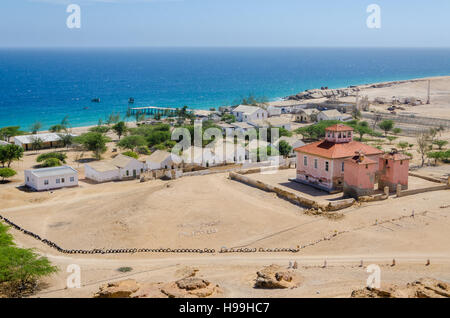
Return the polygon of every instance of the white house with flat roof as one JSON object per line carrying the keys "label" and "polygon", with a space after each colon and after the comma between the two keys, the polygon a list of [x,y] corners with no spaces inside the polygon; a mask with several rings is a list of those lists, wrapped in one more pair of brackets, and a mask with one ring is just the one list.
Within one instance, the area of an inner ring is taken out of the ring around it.
{"label": "white house with flat roof", "polygon": [[54,167],[38,169],[30,170],[25,170],[24,174],[25,178],[25,185],[39,191],[62,188],[67,187],[71,187],[78,186],[78,171],[68,166],[61,166],[59,167]]}
{"label": "white house with flat roof", "polygon": [[235,108],[234,108],[232,112],[234,116],[235,116],[237,121],[242,122],[247,122],[255,120],[266,119],[268,118],[268,113],[265,109],[255,106],[240,105]]}

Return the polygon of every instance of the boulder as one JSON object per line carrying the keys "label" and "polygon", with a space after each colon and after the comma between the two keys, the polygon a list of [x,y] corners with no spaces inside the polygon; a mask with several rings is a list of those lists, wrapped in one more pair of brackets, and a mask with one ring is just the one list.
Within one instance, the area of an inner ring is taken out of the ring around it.
{"label": "boulder", "polygon": [[94,298],[127,298],[131,297],[131,295],[139,290],[140,286],[135,280],[130,279],[106,284],[101,286],[99,291],[94,296]]}
{"label": "boulder", "polygon": [[272,265],[264,267],[264,268],[257,272],[257,275],[254,287],[256,288],[273,289],[278,289],[293,288],[298,286],[300,282],[299,277],[293,271],[289,271],[283,270],[280,266],[272,264]]}
{"label": "boulder", "polygon": [[161,292],[168,296],[170,298],[201,298],[213,296],[222,293],[218,285],[211,284],[210,282],[204,279],[192,277],[188,277],[168,284],[161,288]]}
{"label": "boulder", "polygon": [[450,286],[448,283],[431,278],[422,278],[405,286],[389,285],[384,286],[379,289],[367,287],[359,290],[355,290],[351,293],[351,297],[356,298],[450,298]]}

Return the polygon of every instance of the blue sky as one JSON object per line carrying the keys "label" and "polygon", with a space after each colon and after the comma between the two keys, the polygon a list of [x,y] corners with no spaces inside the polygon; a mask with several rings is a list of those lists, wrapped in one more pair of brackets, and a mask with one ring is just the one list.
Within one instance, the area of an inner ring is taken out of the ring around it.
{"label": "blue sky", "polygon": [[[225,47],[258,46],[275,47],[279,46],[346,47],[358,46],[369,47],[450,47],[450,0],[420,0],[323,0],[319,1],[289,0],[0,0],[0,47],[93,47],[166,46],[204,46]],[[66,7],[70,2],[81,6],[81,29],[68,29],[66,25]],[[381,29],[370,29],[366,27],[367,6],[373,3],[381,6]]]}

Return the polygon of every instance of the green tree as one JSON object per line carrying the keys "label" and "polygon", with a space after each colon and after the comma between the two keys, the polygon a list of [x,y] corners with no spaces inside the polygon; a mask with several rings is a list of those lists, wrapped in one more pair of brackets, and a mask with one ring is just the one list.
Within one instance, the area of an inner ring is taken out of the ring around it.
{"label": "green tree", "polygon": [[279,143],[279,153],[284,157],[288,157],[290,153],[292,150],[292,146],[288,145],[290,144],[284,140],[281,140]]}
{"label": "green tree", "polygon": [[127,130],[127,127],[124,121],[120,121],[112,127],[112,128],[118,136],[118,137],[120,141],[121,136],[125,134]]}
{"label": "green tree", "polygon": [[409,143],[407,142],[406,142],[402,141],[404,142],[400,142],[397,144],[399,148],[401,148],[403,152],[409,147]]}
{"label": "green tree", "polygon": [[107,151],[106,143],[110,142],[112,140],[101,133],[95,132],[88,132],[74,138],[75,142],[82,145],[86,151],[92,151],[96,159],[101,159],[101,155]]}
{"label": "green tree", "polygon": [[443,150],[441,149],[448,144],[448,141],[444,140],[437,140],[433,141],[433,144],[437,145],[439,150]]}
{"label": "green tree", "polygon": [[10,168],[0,168],[0,177],[2,178],[2,182],[3,182],[7,179],[13,177],[15,174],[16,176],[16,171]]}
{"label": "green tree", "polygon": [[9,142],[11,137],[17,136],[25,134],[25,132],[21,131],[20,130],[20,126],[10,126],[8,127],[4,127],[0,129],[0,138],[8,142]]}
{"label": "green tree", "polygon": [[428,133],[429,132],[421,132],[417,137],[416,142],[417,140],[418,150],[418,151],[421,156],[421,166],[422,168],[425,162],[425,157],[428,151],[431,144],[430,137]]}
{"label": "green tree", "polygon": [[301,134],[302,134],[303,138],[303,139],[312,140],[318,140],[324,137],[325,137],[325,130],[329,127],[336,124],[342,123],[342,122],[335,120],[324,120],[315,124],[299,128],[295,131],[296,133]]}
{"label": "green tree", "polygon": [[15,161],[20,160],[23,156],[24,151],[22,147],[12,144],[7,144],[9,145],[0,146],[0,162],[3,167],[6,163],[9,169],[13,161]]}
{"label": "green tree", "polygon": [[108,117],[106,121],[107,126],[108,125],[111,125],[116,123],[120,121],[120,115],[121,114],[117,113],[112,112]]}
{"label": "green tree", "polygon": [[388,132],[392,130],[394,127],[394,122],[391,120],[383,120],[383,121],[379,123],[379,128],[383,130],[386,136]]}
{"label": "green tree", "polygon": [[94,127],[90,127],[89,130],[91,132],[99,133],[104,134],[108,133],[111,128],[107,126],[92,126]]}
{"label": "green tree", "polygon": [[402,131],[402,129],[396,127],[392,129],[393,134],[396,135],[400,134]]}
{"label": "green tree", "polygon": [[43,140],[39,137],[32,137],[32,140],[31,145],[32,149],[36,151],[42,148],[44,143]]}
{"label": "green tree", "polygon": [[64,128],[63,129],[62,125],[58,124],[56,125],[54,125],[49,128],[49,131],[52,132],[61,132]]}
{"label": "green tree", "polygon": [[33,292],[36,287],[38,279],[57,272],[57,268],[51,265],[51,264],[47,258],[39,256],[31,249],[24,249],[13,246],[0,246],[0,283],[6,283],[8,287],[8,296],[13,297],[21,297],[27,290],[31,289]]}
{"label": "green tree", "polygon": [[36,121],[30,128],[30,129],[32,133],[32,134],[36,134],[42,127],[42,123],[38,121]]}
{"label": "green tree", "polygon": [[118,147],[125,149],[134,150],[138,147],[144,146],[148,143],[147,142],[145,137],[140,135],[130,135],[125,137],[117,143]]}
{"label": "green tree", "polygon": [[62,134],[58,134],[59,138],[60,136],[60,141],[63,147],[70,147],[73,143],[74,136],[68,133],[64,133]]}

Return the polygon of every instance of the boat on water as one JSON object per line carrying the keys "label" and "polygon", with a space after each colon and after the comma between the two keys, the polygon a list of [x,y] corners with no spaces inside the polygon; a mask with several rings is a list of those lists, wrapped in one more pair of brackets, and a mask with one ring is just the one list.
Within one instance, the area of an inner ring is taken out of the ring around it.
{"label": "boat on water", "polygon": [[92,101],[90,102],[94,102],[99,103],[100,102],[100,98],[94,98],[90,100]]}
{"label": "boat on water", "polygon": [[134,99],[133,97],[130,97],[128,101],[129,104],[133,104],[135,100]]}

